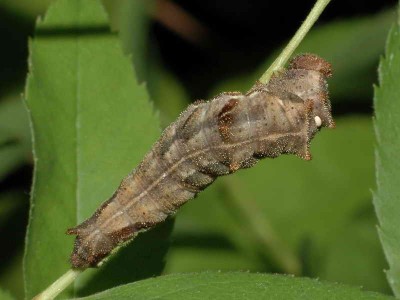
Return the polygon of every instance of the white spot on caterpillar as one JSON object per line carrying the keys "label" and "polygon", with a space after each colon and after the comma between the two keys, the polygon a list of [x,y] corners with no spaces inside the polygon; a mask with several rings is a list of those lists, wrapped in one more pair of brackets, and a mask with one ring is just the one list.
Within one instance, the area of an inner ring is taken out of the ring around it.
{"label": "white spot on caterpillar", "polygon": [[320,117],[319,116],[315,116],[314,121],[315,119],[316,126],[319,127],[322,125],[322,121]]}
{"label": "white spot on caterpillar", "polygon": [[281,104],[279,105],[283,107],[284,105],[283,106],[283,101],[280,99],[278,99],[278,103]]}

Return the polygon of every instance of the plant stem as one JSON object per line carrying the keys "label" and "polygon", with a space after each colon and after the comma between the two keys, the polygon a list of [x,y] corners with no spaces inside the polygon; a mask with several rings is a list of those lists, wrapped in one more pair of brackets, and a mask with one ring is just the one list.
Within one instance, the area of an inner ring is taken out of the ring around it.
{"label": "plant stem", "polygon": [[45,290],[41,293],[34,297],[33,300],[49,300],[53,299],[58,295],[67,287],[71,284],[82,271],[82,270],[71,269],[68,271],[58,279],[54,282]]}
{"label": "plant stem", "polygon": [[313,25],[317,20],[325,8],[331,0],[317,0],[317,1],[305,20],[287,45],[280,54],[271,65],[268,69],[261,77],[259,81],[264,84],[268,83],[273,73],[282,69],[292,55],[300,43],[304,38]]}

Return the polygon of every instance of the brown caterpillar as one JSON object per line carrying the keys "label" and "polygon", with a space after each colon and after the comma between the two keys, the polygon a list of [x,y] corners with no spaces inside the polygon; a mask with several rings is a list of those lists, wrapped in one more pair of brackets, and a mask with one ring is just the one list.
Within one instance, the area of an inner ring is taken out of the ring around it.
{"label": "brown caterpillar", "polygon": [[307,54],[294,58],[288,69],[274,76],[267,85],[258,83],[245,95],[237,92],[223,93],[208,102],[199,101],[189,106],[174,123],[167,127],[160,138],[136,169],[124,179],[112,197],[100,206],[91,218],[74,228],[68,229],[67,234],[77,234],[71,259],[72,267],[77,268],[95,267],[115,248],[122,243],[133,238],[138,232],[150,228],[164,220],[186,202],[208,186],[219,176],[230,174],[242,168],[250,168],[260,159],[266,157],[274,158],[281,154],[293,154],[310,161],[309,142],[321,126],[333,128],[335,125],[331,115],[331,107],[328,98],[326,78],[332,74],[330,64],[315,55]]}

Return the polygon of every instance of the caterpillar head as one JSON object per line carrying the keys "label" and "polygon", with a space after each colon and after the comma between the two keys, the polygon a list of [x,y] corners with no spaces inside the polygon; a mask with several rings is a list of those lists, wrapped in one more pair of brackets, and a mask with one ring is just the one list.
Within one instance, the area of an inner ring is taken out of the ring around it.
{"label": "caterpillar head", "polygon": [[[332,71],[331,64],[314,54],[303,54],[294,58],[290,63],[287,73],[288,76],[297,76],[299,82],[294,86],[293,90],[301,95],[303,99],[308,99],[313,101],[313,110],[314,120],[317,127],[322,127],[334,128],[335,124],[331,112],[331,106],[328,95],[327,78],[332,77]],[[303,87],[303,91],[299,90]]]}
{"label": "caterpillar head", "polygon": [[327,78],[332,75],[332,69],[330,63],[329,63],[315,54],[303,54],[293,58],[289,65],[289,68],[283,72],[278,74],[272,78],[268,84],[268,90],[278,93],[283,90],[295,94],[305,101],[312,101],[312,112],[314,121],[317,128],[323,127],[334,128],[335,124],[331,112],[331,106],[328,95],[327,82]]}

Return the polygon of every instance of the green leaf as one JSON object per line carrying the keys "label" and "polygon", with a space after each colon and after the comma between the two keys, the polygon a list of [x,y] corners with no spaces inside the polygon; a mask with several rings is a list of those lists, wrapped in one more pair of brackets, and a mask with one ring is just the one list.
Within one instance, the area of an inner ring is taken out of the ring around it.
{"label": "green leaf", "polygon": [[175,228],[171,238],[172,242],[167,261],[165,273],[171,273],[194,272],[208,270],[223,270],[228,271],[239,270],[266,271],[263,261],[255,249],[257,247],[256,243],[253,239],[249,239],[249,233],[243,225],[242,219],[238,219],[226,206],[230,196],[226,191],[226,187],[219,178],[217,181],[200,194],[194,199],[181,208],[176,217]]}
{"label": "green leaf", "polygon": [[377,189],[374,196],[374,203],[379,222],[379,233],[381,241],[389,266],[387,276],[389,283],[397,297],[400,297],[400,195],[400,188],[399,184],[400,172],[400,158],[399,154],[400,144],[400,84],[399,80],[400,76],[400,19],[390,31],[387,42],[385,56],[381,61],[379,69],[379,86],[375,90],[375,96],[374,100],[375,108],[375,126],[377,143],[376,148],[376,167]]}
{"label": "green leaf", "polygon": [[305,299],[336,299],[340,300],[351,299],[363,300],[372,299],[394,299],[380,294],[369,292],[363,292],[356,288],[333,283],[322,282],[305,278],[297,278],[288,276],[244,273],[216,273],[208,272],[197,274],[181,274],[158,277],[119,287],[88,297],[80,299],[90,300],[107,299],[219,299],[283,299],[287,300],[294,299],[298,300]]}
{"label": "green leaf", "polygon": [[371,209],[371,215],[368,209],[368,214],[351,222],[331,238],[323,259],[322,269],[319,273],[319,278],[325,280],[333,282],[339,282],[363,287],[363,289],[368,290],[383,292],[387,294],[391,294],[390,288],[385,277],[383,267],[386,266],[385,258],[380,245],[379,238],[376,231],[376,218],[369,216],[375,214]]}
{"label": "green leaf", "polygon": [[[185,239],[191,241],[198,239],[198,243],[193,242],[193,244],[185,245],[179,244],[175,246],[171,246],[172,250],[167,257],[167,264],[164,272],[168,274],[187,272],[198,272],[206,270],[211,271],[228,271],[237,270],[262,271],[260,264],[255,260],[247,257],[235,249],[224,249],[220,247],[223,241],[213,240],[211,236],[204,236],[203,238],[200,236],[195,237],[191,236],[184,236]],[[206,243],[212,241],[216,242],[214,247],[213,247]]]}
{"label": "green leaf", "polygon": [[[373,16],[352,18],[353,19],[334,21],[324,25],[318,26],[310,32],[298,48],[297,53],[316,53],[331,63],[333,67],[334,75],[329,81],[330,85],[330,91],[332,102],[345,102],[347,105],[350,100],[370,99],[372,92],[372,85],[376,77],[376,66],[378,59],[384,48],[385,36],[394,18],[394,12],[392,10],[379,13]],[[268,67],[276,57],[279,52],[275,52],[260,65],[260,69],[250,74],[246,74],[230,80],[216,87],[213,94],[216,94],[222,91],[234,90],[247,91]]]}
{"label": "green leaf", "polygon": [[23,164],[30,160],[31,154],[31,141],[28,117],[26,110],[20,96],[16,94],[10,94],[0,101],[0,181],[8,174]]}
{"label": "green leaf", "polygon": [[0,288],[0,299],[5,300],[12,300],[14,299],[9,292],[5,291]]}
{"label": "green leaf", "polygon": [[[73,238],[65,235],[65,230],[89,217],[102,202],[112,195],[122,179],[137,165],[159,135],[159,122],[154,114],[144,87],[137,84],[129,59],[123,56],[118,38],[109,32],[106,16],[99,1],[61,0],[52,5],[43,20],[38,23],[34,40],[30,46],[30,73],[27,81],[26,98],[30,111],[34,137],[35,168],[31,204],[30,221],[27,237],[25,263],[26,297],[30,298],[49,285],[69,268],[68,258],[72,250]],[[81,275],[75,284],[75,292],[82,295],[126,282],[159,274],[164,266],[163,257],[167,248],[171,223],[165,223],[155,231],[146,233],[122,250],[120,255],[98,270],[90,270]],[[143,263],[146,267],[136,268]],[[73,290],[66,293],[72,295]]]}

